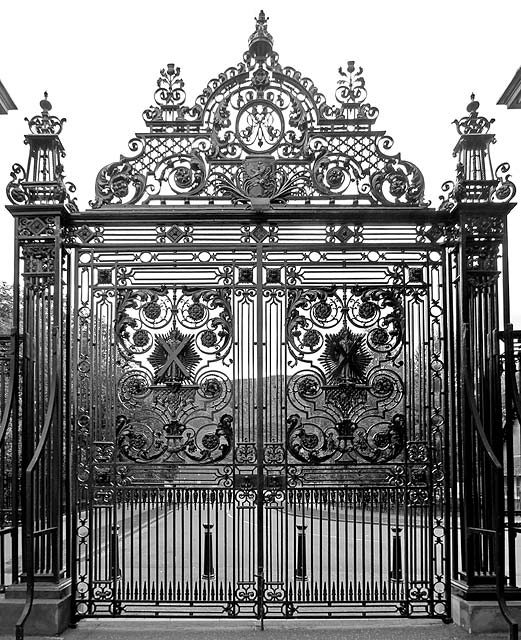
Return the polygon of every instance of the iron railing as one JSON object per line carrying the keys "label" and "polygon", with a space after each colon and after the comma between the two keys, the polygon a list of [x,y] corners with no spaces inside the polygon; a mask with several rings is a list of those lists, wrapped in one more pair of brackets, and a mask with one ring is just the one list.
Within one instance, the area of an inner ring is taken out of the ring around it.
{"label": "iron railing", "polygon": [[[501,613],[509,627],[511,640],[517,640],[519,625],[506,599],[506,588],[507,580],[505,558],[505,549],[507,547],[511,561],[513,556],[513,563],[509,567],[511,574],[509,578],[510,586],[516,586],[515,567],[515,550],[513,541],[517,533],[521,533],[521,528],[511,520],[514,513],[510,490],[513,485],[513,469],[509,469],[508,459],[513,443],[512,438],[505,432],[506,451],[494,451],[494,446],[487,435],[491,430],[486,428],[478,405],[470,368],[466,366],[463,372],[463,382],[465,397],[470,413],[472,426],[478,447],[484,455],[484,464],[490,474],[491,482],[495,495],[495,504],[489,505],[494,511],[495,519],[494,528],[483,526],[468,526],[466,531],[477,539],[484,550],[482,558],[487,558],[486,548],[491,551],[491,562],[495,576],[496,596]],[[508,325],[502,336],[505,342],[504,360],[505,364],[505,386],[508,390],[503,398],[503,404],[506,409],[507,426],[513,410],[518,420],[521,416],[521,400],[519,395],[513,358],[514,354],[512,336],[512,325]],[[507,496],[505,509],[505,488]],[[513,404],[509,411],[509,401]],[[505,541],[505,530],[507,534],[507,541]],[[469,545],[470,551],[474,547]]]}
{"label": "iron railing", "polygon": [[[128,615],[182,616],[191,611],[200,616],[248,616],[255,612],[259,595],[255,556],[259,531],[251,526],[255,513],[255,495],[241,502],[233,488],[200,488],[126,487],[118,491],[115,501],[91,511],[90,531],[96,532],[91,553],[83,542],[89,535],[88,510],[79,513],[79,584],[77,606],[80,613],[98,616]],[[352,489],[333,485],[316,488],[288,488],[283,491],[267,492],[264,497],[264,538],[266,548],[262,584],[265,615],[290,617],[319,615],[352,616],[364,611],[370,615],[410,615],[409,603],[419,596],[432,615],[438,603],[430,585],[430,531],[429,508],[424,505],[407,505],[408,493],[401,487],[388,486]],[[88,574],[92,588],[85,588]],[[429,589],[430,597],[421,593]]]}
{"label": "iron railing", "polygon": [[19,463],[19,435],[16,408],[16,404],[18,389],[18,379],[16,366],[16,357],[18,346],[18,335],[14,329],[10,335],[0,335],[0,413],[2,417],[0,423],[0,592],[5,592],[6,587],[19,581],[19,538],[20,534]]}
{"label": "iron railing", "polygon": [[[44,451],[50,439],[51,430],[56,418],[56,409],[60,402],[58,381],[59,367],[55,366],[51,377],[48,403],[42,428],[36,448],[24,472],[25,480],[25,487],[24,504],[26,516],[25,521],[25,533],[24,537],[25,553],[24,571],[26,578],[26,599],[24,607],[16,624],[16,640],[23,640],[25,625],[32,609],[34,598],[36,567],[40,571],[44,568],[56,570],[58,550],[62,542],[59,538],[60,530],[58,526],[50,526],[39,529],[35,529],[35,496],[38,495],[40,479],[36,472],[40,464],[45,460]],[[56,338],[56,330],[53,334],[55,349],[55,363],[61,363],[61,344]]]}

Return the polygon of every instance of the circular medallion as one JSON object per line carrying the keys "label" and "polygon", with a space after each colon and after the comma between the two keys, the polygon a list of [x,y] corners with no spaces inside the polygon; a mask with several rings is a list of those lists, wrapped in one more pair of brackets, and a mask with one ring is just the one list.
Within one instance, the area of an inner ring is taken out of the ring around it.
{"label": "circular medallion", "polygon": [[264,100],[257,100],[247,104],[239,111],[236,122],[236,133],[237,139],[243,148],[252,153],[268,153],[274,150],[279,144],[282,139],[284,132],[284,121],[281,112],[276,106],[269,102]]}

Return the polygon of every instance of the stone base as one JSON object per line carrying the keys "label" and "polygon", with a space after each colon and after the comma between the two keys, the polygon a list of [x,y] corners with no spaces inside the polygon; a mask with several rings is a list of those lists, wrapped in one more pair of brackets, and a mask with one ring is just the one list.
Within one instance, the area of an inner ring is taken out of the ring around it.
{"label": "stone base", "polygon": [[[36,583],[32,608],[24,628],[25,635],[53,636],[60,633],[68,627],[70,620],[71,594],[70,579],[57,584],[51,583]],[[10,585],[6,589],[6,593],[0,596],[0,635],[15,635],[15,626],[25,606],[26,590],[26,584]]]}
{"label": "stone base", "polygon": [[[497,601],[489,600],[467,600],[454,594],[451,599],[452,607],[452,615],[454,623],[460,626],[471,634],[482,633],[486,632],[491,633],[508,631],[509,627],[501,612]],[[517,621],[521,622],[521,601],[510,601],[509,608]]]}

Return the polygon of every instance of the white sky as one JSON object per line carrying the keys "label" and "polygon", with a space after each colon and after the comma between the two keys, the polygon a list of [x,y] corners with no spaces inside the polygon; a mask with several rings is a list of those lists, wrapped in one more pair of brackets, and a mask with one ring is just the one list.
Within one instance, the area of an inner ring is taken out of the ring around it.
{"label": "white sky", "polygon": [[[394,150],[420,167],[425,177],[428,197],[437,208],[443,180],[454,178],[455,162],[451,153],[458,136],[451,120],[464,115],[472,90],[481,104],[480,113],[497,119],[492,128],[498,139],[491,152],[494,165],[508,161],[521,198],[521,113],[495,104],[521,63],[520,36],[521,0],[440,0],[433,2],[406,0],[330,0],[326,2],[283,0],[229,0],[189,2],[176,1],[92,0],[82,3],[71,0],[1,0],[0,5],[0,78],[19,109],[0,118],[0,184],[7,184],[12,163],[27,164],[27,148],[22,141],[27,129],[24,119],[38,113],[44,89],[48,91],[54,114],[68,119],[61,137],[67,153],[64,163],[67,178],[76,184],[79,208],[84,209],[94,194],[94,180],[99,169],[128,151],[127,143],[136,131],[146,130],[141,114],[152,102],[159,70],[171,61],[180,67],[190,105],[212,77],[241,60],[260,8],[265,10],[282,66],[291,65],[312,79],[329,103],[333,103],[339,67],[352,59],[363,67],[369,102],[380,109],[378,128],[385,129],[395,140]],[[510,217],[511,289],[514,323],[521,326],[521,297],[517,283],[521,275],[521,211],[514,210]],[[0,221],[0,281],[12,279],[12,226],[10,214],[5,210]]]}

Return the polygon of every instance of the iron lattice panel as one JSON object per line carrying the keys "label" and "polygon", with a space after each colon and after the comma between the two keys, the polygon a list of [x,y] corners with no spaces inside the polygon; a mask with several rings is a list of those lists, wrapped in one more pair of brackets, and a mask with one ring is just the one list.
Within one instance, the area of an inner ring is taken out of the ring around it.
{"label": "iron lattice panel", "polygon": [[133,252],[102,245],[76,250],[75,412],[78,471],[77,611],[79,615],[146,615],[271,616],[442,615],[445,610],[444,559],[444,444],[445,414],[444,321],[445,251],[421,246],[370,251],[327,243],[305,247],[269,242],[266,237],[234,245],[160,246],[152,252]]}

